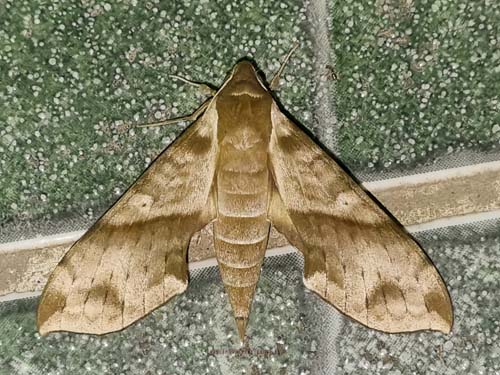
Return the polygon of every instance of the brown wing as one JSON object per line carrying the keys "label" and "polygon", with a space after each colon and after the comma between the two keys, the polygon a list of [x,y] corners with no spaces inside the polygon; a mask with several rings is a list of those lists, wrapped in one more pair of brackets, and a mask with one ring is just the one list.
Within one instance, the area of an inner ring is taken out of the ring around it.
{"label": "brown wing", "polygon": [[178,140],[163,152],[137,181],[119,200],[81,239],[75,243],[52,273],[43,292],[38,309],[38,328],[42,335],[54,331],[66,331],[101,334],[119,330],[131,324],[186,289],[188,281],[186,252],[191,236],[212,220],[215,214],[210,192],[216,165],[217,149],[216,125],[217,115],[215,109],[208,108],[204,115],[188,128]]}
{"label": "brown wing", "polygon": [[273,104],[271,115],[273,130],[270,142],[270,160],[275,186],[269,210],[269,218],[278,230],[303,253],[305,262],[304,279],[305,285],[341,311],[366,326],[387,332],[401,332],[428,329],[450,332],[452,324],[452,307],[448,292],[438,272],[423,251],[401,226],[388,216],[334,161]]}

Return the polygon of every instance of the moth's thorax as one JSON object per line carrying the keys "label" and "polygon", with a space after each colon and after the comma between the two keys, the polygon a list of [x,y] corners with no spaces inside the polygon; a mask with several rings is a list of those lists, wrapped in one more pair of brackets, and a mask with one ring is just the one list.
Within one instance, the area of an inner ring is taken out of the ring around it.
{"label": "moth's thorax", "polygon": [[[258,98],[246,95],[242,96],[221,96],[216,99],[216,108],[218,116],[218,122],[217,131],[219,148],[218,169],[219,178],[227,178],[234,184],[234,173],[239,174],[239,180],[259,178],[262,185],[267,185],[267,172],[259,177],[257,172],[267,170],[268,147],[271,131],[270,109],[272,98],[266,96]],[[229,175],[225,176],[226,171]]]}
{"label": "moth's thorax", "polygon": [[216,108],[218,120],[217,129],[219,145],[223,146],[232,143],[237,148],[243,147],[244,148],[259,142],[266,148],[268,143],[271,132],[271,124],[270,111],[272,98],[266,91],[264,96],[258,97],[253,97],[249,95],[233,96],[235,95],[221,95],[216,98]]}

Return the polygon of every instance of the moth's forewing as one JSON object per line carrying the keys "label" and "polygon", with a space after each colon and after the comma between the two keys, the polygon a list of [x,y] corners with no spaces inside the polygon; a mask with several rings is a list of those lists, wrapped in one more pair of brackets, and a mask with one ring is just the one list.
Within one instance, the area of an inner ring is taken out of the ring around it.
{"label": "moth's forewing", "polygon": [[451,301],[446,287],[440,275],[424,252],[399,224],[386,214],[381,207],[368,196],[334,160],[279,110],[274,102],[271,109],[272,132],[269,147],[269,156],[275,188],[269,214],[270,221],[303,253],[305,262],[304,284],[345,314],[369,327],[386,332],[401,332],[427,329],[438,330],[446,333],[451,330],[453,318]]}
{"label": "moth's forewing", "polygon": [[129,189],[67,253],[51,274],[39,301],[37,322],[39,331],[42,335],[55,331],[68,331],[84,333],[102,334],[119,330],[131,324],[184,290],[188,282],[186,251],[191,235],[199,230],[216,216],[212,183],[217,163],[217,113],[213,106],[209,106],[205,113],[156,159],[146,171]]}

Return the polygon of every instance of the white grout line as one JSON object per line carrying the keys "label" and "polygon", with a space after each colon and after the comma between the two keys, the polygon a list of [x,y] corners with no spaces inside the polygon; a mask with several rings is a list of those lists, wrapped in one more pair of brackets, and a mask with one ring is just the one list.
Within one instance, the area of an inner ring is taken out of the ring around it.
{"label": "white grout line", "polygon": [[41,291],[37,291],[35,292],[31,292],[15,293],[17,292],[7,294],[2,296],[0,296],[0,303],[14,300],[27,298],[36,297],[40,295],[41,295]]}
{"label": "white grout line", "polygon": [[469,166],[459,167],[424,173],[387,179],[363,183],[362,184],[366,189],[372,192],[377,191],[404,186],[410,186],[420,184],[430,183],[445,180],[461,177],[469,177],[481,173],[497,171],[500,173],[500,161],[494,161]]}
{"label": "white grout line", "polygon": [[217,265],[217,261],[215,257],[211,258],[210,258],[199,261],[191,262],[188,263],[188,267],[189,271],[193,271],[199,269],[215,266]]}
{"label": "white grout line", "polygon": [[334,81],[327,78],[328,65],[335,67],[336,61],[335,55],[332,50],[330,43],[329,27],[328,23],[330,19],[327,0],[312,0],[307,7],[308,17],[312,23],[313,33],[314,69],[316,82],[314,111],[318,121],[313,130],[323,145],[334,152],[338,152],[338,141],[337,137],[339,125],[335,108],[336,86]]}
{"label": "white grout line", "polygon": [[[362,185],[369,191],[374,192],[399,187],[427,183],[459,177],[473,176],[475,174],[494,171],[500,171],[500,161],[484,163],[474,165],[431,172],[426,173],[364,183]],[[85,232],[85,230],[57,234],[43,237],[37,237],[26,240],[4,243],[0,243],[0,255],[21,250],[27,250],[54,246],[73,243],[81,237]],[[448,224],[456,222],[460,224],[464,223],[470,218],[474,222],[480,220],[486,220],[489,218],[498,218],[496,211],[459,216],[460,219],[452,218],[438,219],[428,223],[418,224],[410,227],[433,229],[443,226],[458,225],[456,224]],[[475,219],[484,216],[486,219]],[[428,229],[419,229],[419,231]]]}
{"label": "white grout line", "polygon": [[53,235],[41,237],[37,237],[26,240],[10,242],[6,243],[0,243],[0,255],[21,250],[25,250],[56,246],[60,245],[74,242],[80,238],[85,232],[85,230],[81,231],[76,231],[70,232],[60,233]]}
{"label": "white grout line", "polygon": [[473,223],[500,218],[500,210],[494,210],[490,211],[470,214],[462,215],[439,219],[434,220],[418,224],[406,226],[407,230],[412,233],[420,232],[429,230],[460,225]]}

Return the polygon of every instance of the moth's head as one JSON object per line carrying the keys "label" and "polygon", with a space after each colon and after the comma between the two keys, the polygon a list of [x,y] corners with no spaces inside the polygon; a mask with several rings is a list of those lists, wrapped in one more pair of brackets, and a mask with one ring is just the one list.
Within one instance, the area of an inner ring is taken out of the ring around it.
{"label": "moth's head", "polygon": [[227,94],[236,96],[243,95],[248,95],[254,97],[262,97],[267,91],[267,90],[259,78],[254,66],[250,61],[242,60],[235,65],[233,69],[230,77],[224,90]]}
{"label": "moth's head", "polygon": [[237,63],[234,67],[232,73],[232,78],[240,80],[256,80],[257,78],[257,74],[256,70],[251,62],[247,60],[242,60]]}

